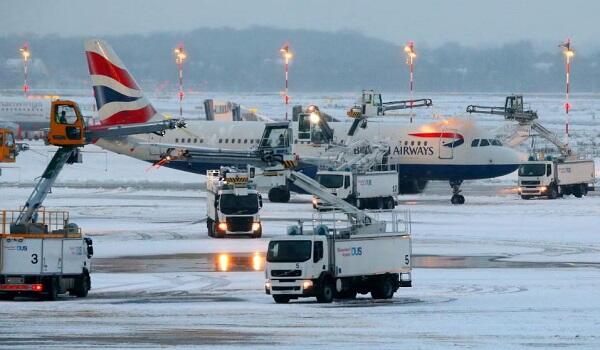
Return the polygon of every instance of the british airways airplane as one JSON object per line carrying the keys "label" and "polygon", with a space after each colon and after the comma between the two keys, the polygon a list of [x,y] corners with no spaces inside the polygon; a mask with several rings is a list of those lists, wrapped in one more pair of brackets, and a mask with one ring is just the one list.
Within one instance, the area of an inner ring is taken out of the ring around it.
{"label": "british airways airplane", "polygon": [[[464,198],[460,193],[460,185],[465,180],[493,178],[511,173],[518,168],[519,161],[517,153],[512,149],[504,146],[487,131],[477,127],[473,121],[452,118],[432,123],[407,125],[396,121],[382,120],[369,121],[368,126],[348,137],[349,122],[328,122],[334,140],[347,142],[362,139],[387,143],[391,146],[388,161],[392,169],[397,169],[400,188],[415,187],[419,190],[430,180],[448,181],[453,191],[451,202],[455,204],[464,204]],[[97,143],[102,148],[153,163],[160,162],[173,148],[188,154],[208,149],[246,150],[257,145],[266,124],[258,121],[229,122],[190,120],[185,129],[172,130],[163,136],[153,135],[138,135],[116,140],[99,139]],[[85,41],[85,50],[97,105],[98,116],[102,124],[140,123],[164,118],[150,103],[113,49],[103,40],[92,39]],[[316,165],[302,163],[303,158],[318,157],[326,148],[324,132],[319,124],[311,123],[309,119],[300,117],[292,123],[294,145],[293,152],[299,156],[302,171],[310,176],[316,174]],[[184,171],[203,174],[208,170],[225,164],[224,159],[195,159],[192,155],[166,162],[165,166]],[[269,197],[282,202],[289,200],[289,188],[273,188]]]}

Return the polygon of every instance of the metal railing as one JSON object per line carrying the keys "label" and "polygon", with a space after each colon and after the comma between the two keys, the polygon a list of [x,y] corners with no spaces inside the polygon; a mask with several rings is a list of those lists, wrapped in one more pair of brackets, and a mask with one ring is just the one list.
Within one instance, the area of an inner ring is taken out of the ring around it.
{"label": "metal railing", "polygon": [[[43,234],[76,234],[81,235],[81,229],[75,225],[69,223],[69,213],[65,211],[47,211],[42,208],[36,211],[37,216],[34,224],[38,227],[43,228]],[[0,234],[27,234],[31,232],[11,232],[11,225],[15,223],[21,211],[19,210],[2,210],[0,213],[0,217],[1,229]]]}
{"label": "metal railing", "polygon": [[[347,214],[337,210],[313,213],[311,221],[299,220],[296,228],[301,231],[296,233],[308,234],[312,231],[312,234],[318,234],[316,231],[324,225],[328,227],[329,233],[336,236],[345,235],[352,235],[359,231],[364,231],[366,226],[362,224],[354,222]],[[398,211],[396,210],[385,210],[366,210],[373,221],[373,227],[382,227],[385,232],[377,231],[371,233],[411,234],[411,214],[409,210]]]}

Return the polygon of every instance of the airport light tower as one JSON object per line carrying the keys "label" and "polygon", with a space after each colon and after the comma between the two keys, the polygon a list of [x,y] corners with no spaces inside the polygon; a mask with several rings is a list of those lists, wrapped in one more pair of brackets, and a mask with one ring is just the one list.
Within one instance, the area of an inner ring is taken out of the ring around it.
{"label": "airport light tower", "polygon": [[183,44],[179,44],[179,46],[174,49],[175,59],[178,68],[179,76],[179,94],[178,92],[179,100],[180,109],[179,107],[180,117],[182,117],[184,92],[183,89],[183,64],[187,56]]}
{"label": "airport light tower", "polygon": [[[412,110],[413,101],[412,103],[413,97],[414,75],[414,63],[416,56],[415,46],[413,41],[409,41],[404,47],[404,51],[406,55],[406,62],[409,67],[409,82],[410,102],[409,106]],[[410,122],[412,123],[412,112],[411,114]]]}
{"label": "airport light tower", "polygon": [[565,73],[566,77],[565,81],[566,85],[566,99],[564,104],[566,116],[565,131],[565,136],[566,142],[568,145],[569,135],[569,111],[571,107],[569,100],[570,88],[570,79],[571,61],[575,54],[575,52],[571,46],[571,41],[569,37],[565,42],[559,45],[563,50],[563,52],[565,59]]}
{"label": "airport light tower", "polygon": [[280,52],[284,60],[285,83],[284,97],[285,111],[285,120],[288,120],[289,94],[288,96],[288,82],[289,62],[293,55],[290,51],[289,48],[289,44],[285,43],[280,50]]}
{"label": "airport light tower", "polygon": [[24,80],[23,91],[25,96],[27,96],[29,90],[28,79],[28,63],[30,59],[30,53],[28,43],[25,43],[19,50],[21,54],[23,62],[24,76]]}

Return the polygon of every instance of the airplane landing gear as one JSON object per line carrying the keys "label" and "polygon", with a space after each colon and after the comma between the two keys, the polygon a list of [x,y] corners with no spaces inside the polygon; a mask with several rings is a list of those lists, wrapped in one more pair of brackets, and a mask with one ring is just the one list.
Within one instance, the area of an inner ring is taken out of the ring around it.
{"label": "airplane landing gear", "polygon": [[465,200],[464,196],[459,193],[461,192],[460,185],[462,184],[462,180],[451,180],[450,183],[451,188],[452,186],[453,194],[451,198],[451,203],[454,204],[464,204]]}

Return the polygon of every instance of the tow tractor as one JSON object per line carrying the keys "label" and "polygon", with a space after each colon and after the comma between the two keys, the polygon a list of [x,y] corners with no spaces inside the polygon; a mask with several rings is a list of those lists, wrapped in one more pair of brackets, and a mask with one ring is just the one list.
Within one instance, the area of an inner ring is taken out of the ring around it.
{"label": "tow tractor", "polygon": [[259,212],[262,207],[262,198],[252,181],[256,171],[255,167],[248,167],[244,170],[234,167],[225,167],[207,172],[207,196],[206,200],[207,206],[207,230],[210,237],[222,238],[228,235],[248,235],[254,238],[260,238],[262,234],[262,229]]}
{"label": "tow tractor", "polygon": [[23,207],[16,211],[5,210],[1,212],[2,228],[0,235],[0,297],[8,299],[21,295],[30,296],[43,296],[53,301],[59,294],[67,292],[78,297],[85,297],[91,287],[90,270],[90,259],[93,254],[92,240],[84,235],[78,225],[70,221],[68,213],[60,211],[47,211],[42,208],[42,204],[65,164],[78,163],[82,161],[80,148],[100,138],[122,137],[129,135],[147,133],[163,133],[167,130],[186,126],[182,121],[170,120],[139,124],[86,126],[76,103],[71,101],[57,100],[51,104],[50,128],[47,138],[48,143],[59,147]]}
{"label": "tow tractor", "polygon": [[[552,199],[572,194],[579,198],[594,190],[595,172],[593,160],[578,159],[569,145],[561,141],[559,137],[538,122],[538,115],[536,111],[529,109],[524,109],[523,95],[511,95],[506,98],[504,107],[496,107],[469,105],[466,111],[470,113],[478,113],[504,116],[506,120],[518,122],[520,129],[534,130],[540,136],[556,146],[560,153],[560,157],[541,157],[532,152],[528,160],[520,165],[518,172],[518,179],[519,193],[522,199],[529,199],[535,197],[545,197]],[[518,134],[515,139],[522,138]]]}

